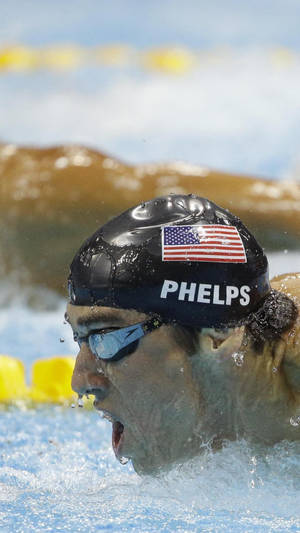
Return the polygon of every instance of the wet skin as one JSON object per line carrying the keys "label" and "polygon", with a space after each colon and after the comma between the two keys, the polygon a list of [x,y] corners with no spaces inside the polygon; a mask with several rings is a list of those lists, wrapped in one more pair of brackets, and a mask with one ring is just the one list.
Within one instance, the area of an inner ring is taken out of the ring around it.
{"label": "wet skin", "polygon": [[[139,473],[152,473],[194,456],[208,443],[215,446],[225,439],[244,437],[269,444],[285,439],[295,440],[300,438],[300,318],[296,324],[275,343],[266,343],[260,356],[255,353],[243,327],[228,331],[204,330],[193,337],[175,326],[165,325],[142,339],[134,353],[118,361],[106,362],[96,359],[87,344],[83,343],[77,358],[71,386],[79,394],[91,393],[95,395],[95,407],[113,420],[113,446],[117,458],[126,457],[131,459],[134,467]],[[111,326],[123,327],[145,320],[146,315],[131,311],[97,307],[82,307],[69,304],[67,310],[68,318],[75,335],[83,337],[93,330]],[[300,309],[300,275],[291,275],[274,280],[273,287],[292,296]],[[299,414],[299,425],[294,424]]]}
{"label": "wet skin", "polygon": [[[199,434],[201,430],[199,423],[202,419],[202,398],[198,383],[193,374],[191,362],[186,350],[180,347],[180,339],[174,336],[172,327],[166,325],[141,339],[137,351],[119,361],[106,362],[97,360],[90,350],[87,344],[83,343],[77,358],[72,381],[72,388],[81,395],[90,391],[95,395],[95,407],[108,415],[115,421],[121,422],[125,428],[117,444],[118,435],[113,430],[113,440],[116,456],[131,458],[136,471],[147,473],[179,459],[183,456],[192,456],[199,447]],[[74,333],[82,337],[93,329],[114,326],[122,327],[142,321],[147,317],[134,311],[122,311],[117,309],[80,307],[69,304],[67,311]]]}

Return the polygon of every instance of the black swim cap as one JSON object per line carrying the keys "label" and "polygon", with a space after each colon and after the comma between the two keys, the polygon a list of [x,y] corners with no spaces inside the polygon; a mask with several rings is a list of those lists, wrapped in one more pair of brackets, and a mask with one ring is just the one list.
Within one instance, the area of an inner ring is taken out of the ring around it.
{"label": "black swim cap", "polygon": [[258,308],[262,300],[270,290],[267,259],[262,249],[253,236],[237,217],[208,200],[194,195],[178,195],[174,194],[154,199],[127,210],[98,229],[82,246],[75,256],[71,266],[69,281],[70,300],[74,305],[104,306],[135,310],[149,314],[158,314],[166,321],[175,321],[180,324],[196,327],[224,327],[240,324],[247,315]]}

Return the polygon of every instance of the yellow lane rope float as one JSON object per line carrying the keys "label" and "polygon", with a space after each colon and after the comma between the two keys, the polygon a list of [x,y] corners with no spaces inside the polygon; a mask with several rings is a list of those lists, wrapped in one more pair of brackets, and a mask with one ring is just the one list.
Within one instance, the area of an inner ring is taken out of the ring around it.
{"label": "yellow lane rope float", "polygon": [[[209,62],[215,62],[227,58],[232,51],[227,47],[199,51],[180,46],[169,46],[157,47],[146,50],[138,50],[125,44],[115,44],[87,48],[69,44],[58,44],[42,48],[36,48],[20,44],[0,47],[0,74],[9,71],[31,71],[39,69],[50,69],[63,71],[75,69],[85,65],[119,67],[126,67],[130,66],[149,69],[163,73],[179,75],[184,74],[198,65]],[[275,67],[286,67],[299,60],[299,54],[286,47],[276,47],[266,50],[269,59]]]}
{"label": "yellow lane rope float", "polygon": [[71,388],[71,379],[75,361],[74,357],[68,356],[58,356],[47,359],[41,359],[34,362],[32,368],[32,386],[27,386],[25,378],[25,369],[23,363],[19,360],[13,357],[6,355],[0,355],[0,403],[12,403],[20,401],[27,401],[31,403],[51,403],[70,404],[76,399],[76,395]]}

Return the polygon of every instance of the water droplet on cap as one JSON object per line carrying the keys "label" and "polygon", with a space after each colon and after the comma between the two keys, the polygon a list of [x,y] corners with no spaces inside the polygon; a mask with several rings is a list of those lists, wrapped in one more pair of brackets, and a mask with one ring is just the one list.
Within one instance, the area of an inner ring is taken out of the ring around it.
{"label": "water droplet on cap", "polygon": [[300,424],[300,415],[292,417],[290,419],[290,424],[295,427],[299,426]]}

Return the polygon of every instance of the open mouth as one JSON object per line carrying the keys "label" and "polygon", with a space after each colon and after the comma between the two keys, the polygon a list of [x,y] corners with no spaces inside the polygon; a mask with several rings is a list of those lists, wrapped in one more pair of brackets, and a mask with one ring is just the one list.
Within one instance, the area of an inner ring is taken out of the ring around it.
{"label": "open mouth", "polygon": [[123,444],[124,438],[124,425],[120,421],[116,419],[116,417],[109,412],[101,408],[100,404],[96,399],[94,402],[94,407],[99,411],[102,417],[108,420],[112,423],[112,447],[116,457],[123,465],[125,462],[123,464],[124,457],[122,457],[121,450]]}
{"label": "open mouth", "polygon": [[115,455],[118,459],[121,457],[121,448],[124,437],[124,427],[122,423],[118,421],[114,421],[112,427],[112,445]]}

